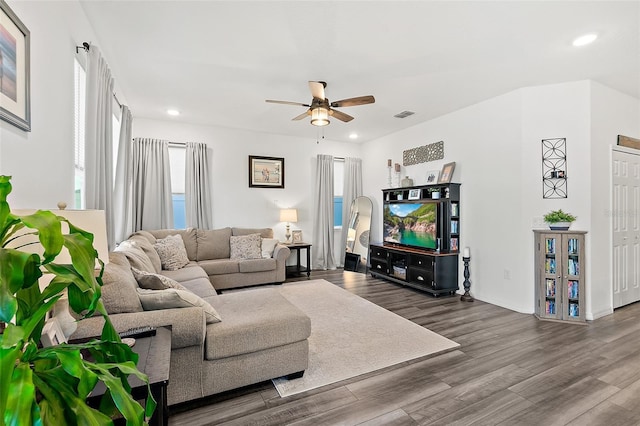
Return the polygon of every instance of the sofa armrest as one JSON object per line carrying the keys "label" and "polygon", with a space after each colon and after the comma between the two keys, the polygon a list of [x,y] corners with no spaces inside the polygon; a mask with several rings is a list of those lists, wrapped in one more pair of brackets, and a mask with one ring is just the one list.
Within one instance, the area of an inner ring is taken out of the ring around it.
{"label": "sofa armrest", "polygon": [[275,248],[273,253],[272,258],[276,259],[276,282],[284,282],[286,278],[286,262],[291,252],[289,248],[285,244],[278,243]]}
{"label": "sofa armrest", "polygon": [[[110,314],[110,320],[119,333],[135,327],[150,326],[154,327],[171,326],[172,334],[172,349],[182,348],[192,346],[203,346],[206,332],[206,322],[203,309],[199,307],[190,307],[128,313]],[[100,316],[95,316],[78,321],[78,327],[76,331],[70,338],[79,339],[101,335],[104,319]]]}

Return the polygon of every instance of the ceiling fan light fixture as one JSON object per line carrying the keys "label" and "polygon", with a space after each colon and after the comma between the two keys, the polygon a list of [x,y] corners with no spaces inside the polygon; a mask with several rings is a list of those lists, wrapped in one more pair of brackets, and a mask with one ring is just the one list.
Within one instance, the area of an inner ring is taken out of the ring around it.
{"label": "ceiling fan light fixture", "polygon": [[323,107],[318,107],[311,110],[311,124],[317,126],[324,126],[329,124],[330,122],[328,118],[329,116],[329,110]]}

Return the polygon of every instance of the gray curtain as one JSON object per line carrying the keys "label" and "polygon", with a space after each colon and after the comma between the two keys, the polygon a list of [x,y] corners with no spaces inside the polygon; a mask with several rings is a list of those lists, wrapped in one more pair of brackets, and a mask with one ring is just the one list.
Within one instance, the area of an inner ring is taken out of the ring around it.
{"label": "gray curtain", "polygon": [[339,264],[343,265],[346,249],[346,245],[350,215],[351,204],[356,198],[362,195],[362,160],[358,158],[345,158],[344,169],[343,205],[342,212],[342,225],[341,241],[339,253]]}
{"label": "gray curtain", "polygon": [[133,203],[132,222],[134,231],[141,230],[169,229],[174,227],[168,146],[169,141],[145,138],[134,138],[132,146],[132,197]]}
{"label": "gray curtain", "polygon": [[113,202],[114,206],[114,211],[119,213],[114,217],[115,235],[115,241],[118,243],[124,240],[134,231],[132,221],[132,201],[131,194],[132,172],[132,146],[131,142],[132,130],[132,114],[127,106],[123,105],[121,109],[121,122],[114,188]]}
{"label": "gray curtain", "polygon": [[114,85],[109,68],[96,45],[91,47],[88,53],[86,76],[85,136],[85,205],[87,209],[105,210],[107,235],[109,249],[114,249],[115,243],[113,196],[112,119],[113,89]]}
{"label": "gray curtain", "polygon": [[206,144],[200,143],[186,142],[185,187],[185,196],[186,226],[201,229],[211,229],[213,224],[212,221],[212,213],[211,190],[209,176],[209,171],[208,152]]}
{"label": "gray curtain", "polygon": [[313,269],[336,269],[336,265],[334,257],[334,216],[333,212],[334,196],[334,172],[333,157],[329,155],[317,155],[315,185],[316,191],[314,205],[316,215],[314,223],[313,232],[314,237],[313,264]]}

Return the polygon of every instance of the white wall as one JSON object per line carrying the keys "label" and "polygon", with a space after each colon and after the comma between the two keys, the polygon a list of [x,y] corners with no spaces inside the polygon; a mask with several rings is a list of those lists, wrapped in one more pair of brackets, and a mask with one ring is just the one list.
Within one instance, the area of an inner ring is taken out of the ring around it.
{"label": "white wall", "polygon": [[[441,168],[444,163],[455,161],[456,165],[453,181],[462,183],[461,200],[461,247],[469,246],[471,250],[471,291],[476,298],[521,312],[530,313],[534,311],[534,242],[532,228],[540,228],[543,215],[549,211],[561,208],[579,217],[571,228],[588,231],[586,315],[590,320],[611,311],[610,256],[610,230],[606,209],[609,205],[609,148],[618,133],[631,136],[640,134],[639,101],[589,81],[524,88],[486,101],[366,144],[364,151],[365,194],[374,199],[374,215],[372,223],[372,241],[380,241],[382,226],[381,188],[387,187],[386,159],[401,162],[403,150],[444,140],[445,159],[402,168],[402,176],[409,175],[416,184],[425,184],[426,171]],[[566,137],[568,199],[542,199],[542,139]],[[460,266],[460,284],[463,279]]]}
{"label": "white wall", "polygon": [[[523,235],[527,235],[521,228],[522,209],[519,197],[520,183],[521,96],[519,92],[512,92],[382,138],[364,145],[365,159],[363,168],[365,192],[374,202],[374,212],[372,220],[372,241],[380,241],[382,232],[382,195],[380,189],[387,187],[387,159],[402,163],[402,151],[443,140],[445,153],[443,160],[402,167],[402,176],[409,175],[416,185],[425,184],[428,170],[440,170],[443,164],[455,161],[456,166],[452,181],[461,183],[461,234],[460,247],[470,246],[472,294],[479,299],[524,312],[533,311],[533,284],[522,278],[520,272],[528,261],[524,259]],[[462,262],[460,261],[460,288],[462,288]]]}
{"label": "white wall", "polygon": [[74,141],[73,118],[73,70],[75,46],[83,41],[96,39],[77,1],[58,2],[36,1],[27,2],[9,0],[8,4],[29,30],[31,35],[31,112],[32,132],[24,132],[5,122],[0,120],[0,174],[12,176],[13,191],[9,198],[12,208],[55,208],[60,200],[72,205],[74,185],[74,172],[73,151]]}
{"label": "white wall", "polygon": [[[298,221],[290,228],[303,230],[303,240],[313,244],[313,202],[316,155],[325,154],[341,157],[360,157],[360,144],[335,142],[324,139],[317,144],[314,127],[309,126],[309,138],[303,139],[288,136],[264,134],[235,129],[184,124],[169,120],[164,121],[136,118],[134,110],[133,136],[165,139],[175,142],[205,142],[211,150],[212,176],[213,222],[214,229],[228,226],[251,227],[273,227],[276,239],[285,240],[285,224],[279,222],[279,209],[284,208],[298,208]],[[248,188],[248,155],[255,155],[285,158],[285,188]],[[339,243],[339,232],[334,242]]]}
{"label": "white wall", "polygon": [[617,134],[640,138],[640,101],[592,81],[591,86],[591,176],[591,212],[592,226],[590,232],[590,244],[591,274],[589,283],[591,288],[591,312],[594,319],[612,312],[612,220],[613,214],[629,214],[629,212],[614,212],[610,209],[612,205],[611,194],[612,183],[611,176],[611,147],[617,144]]}

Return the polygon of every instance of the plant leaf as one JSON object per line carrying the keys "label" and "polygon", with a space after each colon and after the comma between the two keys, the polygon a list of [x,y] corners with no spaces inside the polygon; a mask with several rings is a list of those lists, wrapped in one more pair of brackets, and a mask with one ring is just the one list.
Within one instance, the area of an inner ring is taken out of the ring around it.
{"label": "plant leaf", "polygon": [[11,389],[11,379],[16,365],[16,361],[20,358],[22,352],[19,347],[14,347],[10,348],[0,348],[0,396],[0,414],[5,413],[6,409],[7,398],[3,396],[10,394]]}
{"label": "plant leaf", "polygon": [[38,230],[38,236],[40,243],[44,249],[43,259],[42,264],[50,263],[60,252],[63,246],[64,241],[62,231],[61,222],[58,216],[49,211],[43,210],[39,210],[34,214],[19,217],[27,227]]}
{"label": "plant leaf", "polygon": [[31,423],[32,405],[36,403],[35,396],[35,388],[32,378],[32,371],[28,364],[20,363],[14,370],[11,379],[11,389],[7,399],[7,403],[4,414],[5,422],[11,425],[21,425]]}
{"label": "plant leaf", "polygon": [[0,321],[6,322],[10,322],[17,310],[17,302],[14,295],[21,289],[29,287],[36,283],[38,279],[42,274],[39,268],[40,257],[36,254],[23,252],[18,250],[2,248],[0,251],[0,264],[3,266],[0,269]]}

